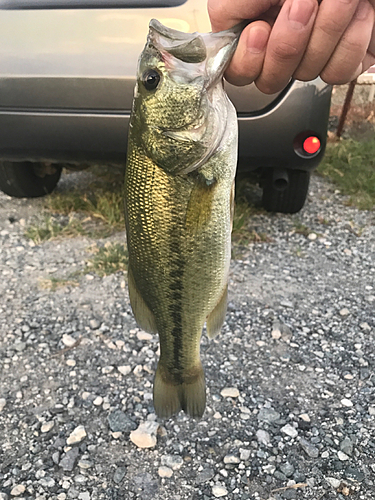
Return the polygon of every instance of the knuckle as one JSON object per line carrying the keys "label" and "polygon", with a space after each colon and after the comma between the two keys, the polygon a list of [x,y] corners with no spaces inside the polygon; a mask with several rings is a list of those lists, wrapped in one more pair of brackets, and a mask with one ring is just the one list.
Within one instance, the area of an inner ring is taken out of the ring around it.
{"label": "knuckle", "polygon": [[297,47],[289,43],[285,42],[281,42],[275,46],[273,50],[273,54],[276,59],[280,61],[289,61],[295,59],[297,59],[300,53],[300,52]]}

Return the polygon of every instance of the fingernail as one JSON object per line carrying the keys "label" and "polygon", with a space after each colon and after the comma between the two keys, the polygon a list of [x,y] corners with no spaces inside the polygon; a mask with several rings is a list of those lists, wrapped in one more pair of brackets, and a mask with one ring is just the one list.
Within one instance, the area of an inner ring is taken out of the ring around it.
{"label": "fingernail", "polygon": [[306,0],[294,0],[290,9],[289,14],[289,20],[291,23],[292,27],[296,29],[300,29],[306,26],[309,22],[312,16],[315,9],[315,5],[313,2]]}
{"label": "fingernail", "polygon": [[249,52],[256,53],[260,53],[264,51],[266,47],[268,40],[268,32],[264,29],[255,27],[250,29],[249,33],[248,33],[246,45]]}
{"label": "fingernail", "polygon": [[361,1],[358,6],[356,11],[355,16],[358,20],[365,20],[368,16],[370,12],[370,6],[367,1]]}

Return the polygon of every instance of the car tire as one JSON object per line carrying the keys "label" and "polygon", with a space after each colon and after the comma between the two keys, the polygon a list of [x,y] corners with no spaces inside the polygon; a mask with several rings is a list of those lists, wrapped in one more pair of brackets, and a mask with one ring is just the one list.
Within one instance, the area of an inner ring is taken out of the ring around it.
{"label": "car tire", "polygon": [[288,183],[280,189],[275,182],[273,171],[267,172],[262,184],[263,189],[262,204],[265,209],[270,212],[277,212],[293,214],[299,211],[303,208],[307,197],[310,178],[310,172],[299,170],[288,169],[287,172]]}
{"label": "car tire", "polygon": [[30,198],[43,196],[52,192],[56,186],[60,178],[62,170],[61,166],[55,166],[44,169],[42,164],[29,162],[11,162],[5,161],[0,163],[0,190],[10,196],[20,198]]}

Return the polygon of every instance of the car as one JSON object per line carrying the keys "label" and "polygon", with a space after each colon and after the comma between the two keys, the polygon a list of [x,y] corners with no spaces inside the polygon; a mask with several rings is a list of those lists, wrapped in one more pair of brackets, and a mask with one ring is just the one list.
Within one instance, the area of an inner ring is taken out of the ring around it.
{"label": "car", "polygon": [[[90,164],[124,164],[126,156],[126,139],[135,82],[137,60],[145,43],[150,18],[156,18],[169,27],[183,31],[207,32],[211,30],[205,2],[201,0],[0,0],[0,189],[9,195],[19,197],[35,197],[50,193],[58,183],[62,168],[80,169]],[[254,84],[237,88],[226,83],[228,93],[238,112],[239,134],[239,155],[238,176],[247,176],[254,172],[259,173],[263,192],[263,205],[267,210],[294,213],[302,208],[306,199],[311,171],[318,166],[324,154],[332,88],[319,79],[309,82],[291,81],[281,92],[271,95],[262,94]]]}

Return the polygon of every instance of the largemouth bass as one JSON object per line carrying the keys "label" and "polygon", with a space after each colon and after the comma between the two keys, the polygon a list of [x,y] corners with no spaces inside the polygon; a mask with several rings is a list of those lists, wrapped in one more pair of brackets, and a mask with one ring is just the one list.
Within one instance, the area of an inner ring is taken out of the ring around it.
{"label": "largemouth bass", "polygon": [[204,373],[200,358],[200,339],[205,322],[208,336],[212,338],[219,333],[225,318],[227,303],[227,286],[231,249],[231,234],[234,198],[234,181],[237,159],[237,120],[236,113],[223,88],[223,73],[235,49],[241,27],[219,33],[189,34],[167,28],[155,20],[151,20],[146,45],[139,59],[136,88],[130,124],[125,182],[126,224],[129,259],[128,282],[131,305],[137,322],[144,331],[159,333],[160,357],[154,381],[154,407],[158,416],[166,418],[182,409],[194,417],[201,417],[205,409],[206,395]]}

